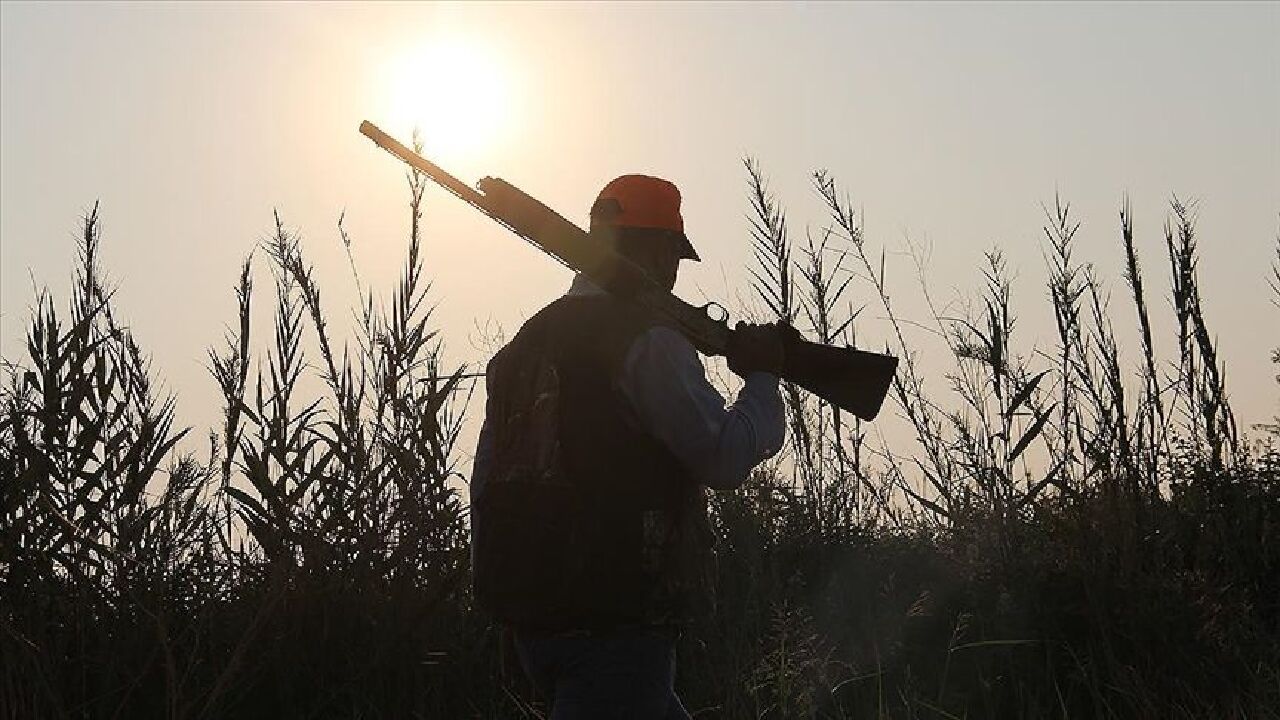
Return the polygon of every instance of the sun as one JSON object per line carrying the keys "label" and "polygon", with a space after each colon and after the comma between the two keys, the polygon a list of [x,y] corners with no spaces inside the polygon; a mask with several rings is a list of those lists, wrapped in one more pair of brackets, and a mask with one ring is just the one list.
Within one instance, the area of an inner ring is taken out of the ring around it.
{"label": "sun", "polygon": [[512,101],[509,76],[495,50],[473,38],[450,36],[423,41],[389,60],[384,73],[384,120],[387,131],[399,135],[406,141],[413,130],[420,131],[425,151],[441,162],[472,164],[483,150],[492,148],[510,128],[508,122]]}

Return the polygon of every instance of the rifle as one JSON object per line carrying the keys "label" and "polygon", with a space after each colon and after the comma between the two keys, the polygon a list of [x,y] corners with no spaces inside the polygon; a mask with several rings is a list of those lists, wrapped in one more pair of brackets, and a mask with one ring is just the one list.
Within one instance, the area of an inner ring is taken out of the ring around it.
{"label": "rifle", "polygon": [[[702,354],[725,356],[733,333],[723,308],[714,302],[698,307],[685,302],[656,284],[639,266],[617,253],[604,240],[593,237],[545,205],[504,180],[487,176],[473,189],[391,137],[367,120],[360,124],[360,132],[387,151],[473,207],[608,292],[638,304],[685,336]],[[896,357],[850,348],[807,342],[796,333],[781,333],[784,355],[781,377],[815,394],[822,399],[865,420],[875,419],[892,382],[898,361]]]}

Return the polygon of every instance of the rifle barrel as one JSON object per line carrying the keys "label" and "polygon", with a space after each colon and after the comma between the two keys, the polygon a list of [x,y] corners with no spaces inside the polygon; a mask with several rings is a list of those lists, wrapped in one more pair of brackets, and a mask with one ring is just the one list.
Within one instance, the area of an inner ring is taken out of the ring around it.
{"label": "rifle barrel", "polygon": [[467,185],[438,166],[407,147],[372,123],[366,120],[361,123],[359,131],[385,150],[409,165],[427,175],[434,181],[466,202],[487,212],[484,202],[484,196],[476,190]]}
{"label": "rifle barrel", "polygon": [[[602,288],[652,311],[688,338],[699,351],[709,355],[725,355],[733,332],[725,320],[711,317],[705,307],[692,306],[659,286],[635,263],[598,243],[590,242],[586,232],[518,188],[498,178],[486,178],[479,183],[480,190],[473,189],[367,121],[360,124],[360,132],[394,156],[566,266],[585,275]],[[868,421],[877,415],[893,379],[898,361],[894,357],[847,347],[825,346],[795,338],[784,340],[785,359],[781,377],[806,389],[823,399]]]}

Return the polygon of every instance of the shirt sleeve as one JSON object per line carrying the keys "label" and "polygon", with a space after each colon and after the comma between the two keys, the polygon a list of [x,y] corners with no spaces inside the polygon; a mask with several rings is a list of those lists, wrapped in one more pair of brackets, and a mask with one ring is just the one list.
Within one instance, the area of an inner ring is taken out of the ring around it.
{"label": "shirt sleeve", "polygon": [[740,486],[754,466],[780,451],[785,437],[783,407],[776,376],[762,372],[749,373],[734,403],[727,407],[725,400],[709,382],[696,350],[683,336],[668,327],[653,327],[634,341],[627,354],[619,387],[634,409],[640,426],[665,445],[699,482],[714,489],[727,490]]}

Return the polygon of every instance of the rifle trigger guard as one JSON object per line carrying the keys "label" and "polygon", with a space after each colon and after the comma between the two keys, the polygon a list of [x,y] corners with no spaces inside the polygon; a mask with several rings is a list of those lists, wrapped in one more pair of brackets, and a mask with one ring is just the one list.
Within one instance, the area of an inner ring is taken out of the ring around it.
{"label": "rifle trigger guard", "polygon": [[718,323],[727,323],[729,315],[728,310],[718,303],[712,301],[707,303],[700,308],[708,318]]}

